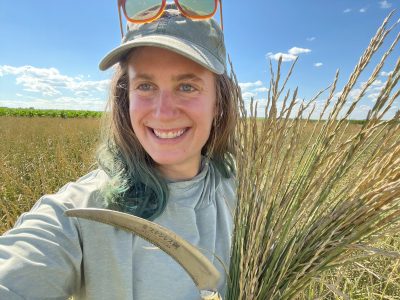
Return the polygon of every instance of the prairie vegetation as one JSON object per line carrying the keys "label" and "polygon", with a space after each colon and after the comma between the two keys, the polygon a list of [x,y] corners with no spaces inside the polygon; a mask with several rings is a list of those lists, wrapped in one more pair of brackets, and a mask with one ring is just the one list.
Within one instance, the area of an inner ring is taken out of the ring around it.
{"label": "prairie vegetation", "polygon": [[[390,117],[386,117],[400,94],[398,83],[400,79],[400,57],[395,57],[396,62],[383,87],[375,98],[373,106],[368,112],[365,122],[357,126],[347,120],[363,102],[364,97],[381,72],[386,60],[394,51],[400,38],[398,33],[386,49],[357,93],[352,93],[371,60],[375,56],[390,32],[400,23],[389,25],[390,15],[383,23],[360,58],[344,87],[338,87],[338,72],[331,86],[309,101],[297,101],[297,89],[290,91],[285,87],[293,70],[294,63],[285,78],[281,76],[281,59],[275,69],[271,66],[271,77],[265,112],[266,118],[260,121],[256,118],[257,103],[252,102],[248,110],[242,102],[240,88],[235,92],[243,117],[237,127],[238,204],[235,216],[235,226],[226,300],[238,300],[347,299],[399,299],[400,293],[399,285],[400,173],[400,110]],[[319,121],[308,124],[312,114],[317,114]],[[316,100],[325,97],[317,109]]]}
{"label": "prairie vegetation", "polygon": [[[0,157],[2,157],[0,172],[0,234],[10,228],[21,213],[28,211],[31,207],[42,195],[55,192],[68,182],[76,179],[95,167],[94,151],[98,142],[100,119],[83,119],[0,117]],[[373,242],[373,247],[387,250],[382,256],[373,256],[337,269],[325,272],[320,276],[312,280],[312,284],[298,295],[298,299],[348,299],[345,295],[350,295],[352,299],[400,299],[400,259],[394,252],[400,252],[400,237],[397,232],[393,233],[389,232]],[[300,144],[306,146],[315,122],[309,122],[304,133],[299,139]],[[350,124],[343,139],[355,134],[362,126],[357,124]],[[360,167],[355,167],[354,172]]]}
{"label": "prairie vegetation", "polygon": [[0,120],[0,155],[1,159],[0,178],[0,232],[2,233],[13,225],[17,216],[29,209],[42,195],[55,192],[69,181],[74,180],[83,175],[91,168],[94,161],[94,152],[99,136],[99,119],[74,119],[52,118],[45,117],[41,118],[3,117]]}

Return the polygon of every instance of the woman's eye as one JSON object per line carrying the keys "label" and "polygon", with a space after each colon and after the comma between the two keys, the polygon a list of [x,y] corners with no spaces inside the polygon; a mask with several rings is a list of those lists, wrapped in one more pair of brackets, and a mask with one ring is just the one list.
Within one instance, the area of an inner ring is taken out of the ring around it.
{"label": "woman's eye", "polygon": [[196,90],[192,85],[188,84],[182,84],[180,87],[181,90],[185,92],[191,92]]}
{"label": "woman's eye", "polygon": [[152,85],[148,83],[145,83],[141,84],[136,88],[143,91],[147,91],[152,89]]}

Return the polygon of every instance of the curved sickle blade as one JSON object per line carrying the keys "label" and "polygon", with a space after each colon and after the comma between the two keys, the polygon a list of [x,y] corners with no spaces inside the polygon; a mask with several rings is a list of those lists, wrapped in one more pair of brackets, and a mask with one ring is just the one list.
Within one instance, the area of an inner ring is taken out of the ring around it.
{"label": "curved sickle blade", "polygon": [[195,247],[172,231],[155,223],[135,216],[120,212],[106,209],[90,208],[84,208],[80,209],[70,209],[65,211],[65,216],[82,218],[96,221],[114,226],[133,233],[155,245],[168,254],[183,267],[190,276],[198,288],[200,290],[217,291],[217,287],[220,276],[219,272],[211,262]]}

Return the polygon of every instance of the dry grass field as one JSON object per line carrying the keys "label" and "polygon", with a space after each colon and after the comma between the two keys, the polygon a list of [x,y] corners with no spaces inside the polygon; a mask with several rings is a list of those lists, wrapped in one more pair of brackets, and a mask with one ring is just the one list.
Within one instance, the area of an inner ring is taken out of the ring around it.
{"label": "dry grass field", "polygon": [[[2,233],[11,227],[19,214],[28,210],[42,195],[55,192],[68,182],[76,179],[95,168],[95,152],[99,138],[100,119],[82,118],[65,119],[61,118],[50,118],[0,117],[0,155],[1,159],[0,178],[0,214],[1,218],[0,233]],[[348,128],[346,135],[352,135],[362,126],[354,123]],[[300,139],[300,148],[307,147],[307,135]],[[306,132],[311,132],[313,125],[312,123],[307,126]]]}
{"label": "dry grass field", "polygon": [[94,153],[97,144],[99,133],[99,119],[78,119],[44,118],[6,117],[0,117],[0,155],[1,159],[0,178],[0,232],[3,232],[12,226],[17,216],[21,213],[28,210],[42,195],[55,192],[68,182],[75,180],[89,171],[95,162]]}
{"label": "dry grass field", "polygon": [[[76,179],[96,167],[95,162],[95,150],[98,142],[100,119],[27,118],[21,117],[0,117],[0,155],[1,159],[0,178],[0,233],[4,232],[13,225],[18,215],[28,210],[43,194],[55,192],[65,184]],[[315,280],[309,288],[296,298],[301,299],[400,299],[400,259],[394,253],[392,257],[387,256],[388,251],[385,256],[379,256],[360,261],[324,274]],[[374,246],[393,252],[400,252],[400,238],[398,233],[392,233],[379,237],[373,242]],[[353,124],[348,127],[347,136],[356,132],[360,125]],[[306,137],[300,139],[302,144],[306,147]]]}

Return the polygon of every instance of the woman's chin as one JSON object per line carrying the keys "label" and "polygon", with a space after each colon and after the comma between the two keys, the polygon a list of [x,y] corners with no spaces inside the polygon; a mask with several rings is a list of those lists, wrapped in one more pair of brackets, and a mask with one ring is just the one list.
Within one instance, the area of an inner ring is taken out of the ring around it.
{"label": "woman's chin", "polygon": [[200,168],[201,154],[185,159],[182,154],[178,155],[167,155],[163,155],[152,157],[161,173],[167,178],[172,179],[188,179],[193,177],[198,174],[199,168]]}

